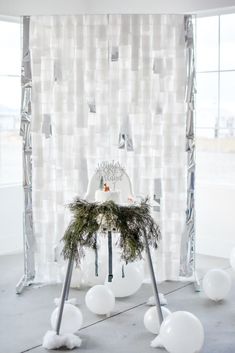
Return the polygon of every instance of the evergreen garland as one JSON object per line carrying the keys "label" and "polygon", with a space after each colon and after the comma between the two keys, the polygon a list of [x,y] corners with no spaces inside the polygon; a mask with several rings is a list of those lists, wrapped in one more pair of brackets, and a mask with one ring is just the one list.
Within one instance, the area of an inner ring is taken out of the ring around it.
{"label": "evergreen garland", "polygon": [[73,218],[63,236],[64,245],[63,252],[64,258],[67,259],[73,256],[78,263],[84,254],[84,247],[96,249],[96,234],[104,224],[108,228],[115,228],[120,234],[119,246],[122,254],[122,259],[128,262],[141,258],[141,254],[145,247],[145,235],[149,244],[157,249],[157,243],[160,236],[160,229],[153,219],[150,213],[150,206],[147,199],[142,201],[140,205],[131,205],[125,206],[119,205],[110,200],[103,203],[89,202],[78,198],[73,202],[67,205],[73,214]]}

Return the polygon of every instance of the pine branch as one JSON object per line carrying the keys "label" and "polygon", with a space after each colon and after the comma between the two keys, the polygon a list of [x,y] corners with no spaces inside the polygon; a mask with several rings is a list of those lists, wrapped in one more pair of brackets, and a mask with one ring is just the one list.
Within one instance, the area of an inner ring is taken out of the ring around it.
{"label": "pine branch", "polygon": [[143,201],[140,205],[134,205],[126,206],[118,205],[112,201],[108,201],[103,203],[88,202],[77,197],[71,204],[67,205],[73,214],[73,218],[66,231],[63,237],[64,244],[63,253],[65,260],[72,255],[78,263],[84,253],[84,248],[91,248],[95,249],[96,245],[95,240],[95,233],[97,233],[105,222],[107,228],[115,228],[120,234],[120,239],[119,244],[122,255],[122,259],[128,262],[141,258],[141,254],[145,248],[145,235],[150,245],[156,248],[160,237],[160,229],[153,219],[150,213],[150,206],[147,199]]}

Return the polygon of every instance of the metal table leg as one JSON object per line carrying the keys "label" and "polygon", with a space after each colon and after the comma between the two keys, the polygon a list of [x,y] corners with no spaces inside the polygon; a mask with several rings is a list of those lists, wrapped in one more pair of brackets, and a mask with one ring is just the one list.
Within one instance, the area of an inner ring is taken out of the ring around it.
{"label": "metal table leg", "polygon": [[160,303],[159,295],[156,281],[156,277],[155,277],[153,265],[150,251],[148,241],[146,234],[145,237],[146,251],[149,265],[150,273],[153,289],[156,305],[159,320],[160,326],[163,321],[163,316]]}
{"label": "metal table leg", "polygon": [[194,274],[194,286],[195,292],[200,292],[201,290],[200,279],[199,281],[198,275],[195,269]]}
{"label": "metal table leg", "polygon": [[66,274],[63,286],[61,297],[60,299],[59,310],[56,327],[56,334],[59,335],[63,312],[64,306],[66,299],[67,296],[68,298],[70,284],[72,273],[74,261],[73,257],[71,256],[68,263]]}
{"label": "metal table leg", "polygon": [[68,300],[69,296],[70,287],[71,283],[72,276],[74,264],[74,259],[72,259],[72,263],[69,268],[69,272],[68,277],[69,275],[67,287],[66,291],[65,300]]}

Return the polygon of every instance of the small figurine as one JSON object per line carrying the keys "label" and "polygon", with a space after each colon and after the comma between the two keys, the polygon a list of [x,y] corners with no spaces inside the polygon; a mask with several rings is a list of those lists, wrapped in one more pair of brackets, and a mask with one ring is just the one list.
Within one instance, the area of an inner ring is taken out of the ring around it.
{"label": "small figurine", "polygon": [[104,184],[103,191],[106,192],[110,191],[110,187],[105,183]]}
{"label": "small figurine", "polygon": [[133,196],[129,196],[128,199],[128,204],[133,204],[134,203],[134,199]]}

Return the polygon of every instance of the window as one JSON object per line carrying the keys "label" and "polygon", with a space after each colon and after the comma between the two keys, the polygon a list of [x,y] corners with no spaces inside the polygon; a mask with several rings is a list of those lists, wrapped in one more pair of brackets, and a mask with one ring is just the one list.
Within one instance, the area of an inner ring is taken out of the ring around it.
{"label": "window", "polygon": [[196,55],[197,77],[197,105],[196,109],[197,123],[197,135],[210,138],[213,137],[235,137],[235,101],[234,97],[235,81],[235,14],[228,14],[226,15],[198,18],[196,22]]}
{"label": "window", "polygon": [[0,255],[10,253],[22,251],[23,239],[23,213],[22,162],[22,138],[19,134],[20,124],[21,84],[20,82],[21,64],[21,28],[19,18],[16,18],[15,22],[0,19],[0,113],[0,215]]}
{"label": "window", "polygon": [[197,248],[199,252],[211,255],[227,257],[234,245],[235,223],[233,212],[235,201],[235,13],[223,15],[197,18],[195,35],[196,39],[195,57],[197,74],[196,79],[197,90],[196,101],[196,210]]}
{"label": "window", "polygon": [[[210,158],[213,159],[211,153],[216,154],[215,160],[212,164],[210,170],[204,165],[200,170],[200,162],[199,167],[198,178],[211,180],[216,178],[222,182],[228,182],[234,184],[235,178],[235,166],[232,161],[235,156],[235,52],[235,14],[228,14],[224,15],[198,18],[196,22],[196,57],[197,79],[196,117],[197,158],[199,162],[205,159],[205,163],[209,163]],[[217,162],[220,158],[223,163],[222,165]],[[214,176],[211,175],[213,169]],[[228,162],[231,158],[231,164]]]}
{"label": "window", "polygon": [[17,184],[22,184],[22,139],[19,135],[20,123],[20,101],[21,97],[20,74],[21,57],[20,40],[20,23],[16,22],[0,21],[0,95],[0,187]]}

